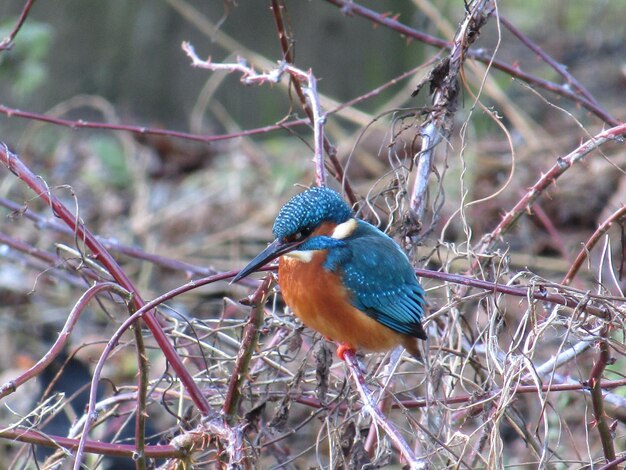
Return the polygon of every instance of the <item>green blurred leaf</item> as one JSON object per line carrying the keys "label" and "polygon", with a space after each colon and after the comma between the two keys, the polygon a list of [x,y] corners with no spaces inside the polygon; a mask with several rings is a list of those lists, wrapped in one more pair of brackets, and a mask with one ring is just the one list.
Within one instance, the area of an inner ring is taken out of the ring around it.
{"label": "green blurred leaf", "polygon": [[109,136],[97,136],[90,139],[88,145],[98,159],[102,170],[102,174],[88,175],[87,177],[93,180],[93,184],[104,184],[122,189],[127,188],[132,182],[132,176],[126,163],[123,150],[119,142],[116,138]]}
{"label": "green blurred leaf", "polygon": [[[9,90],[16,103],[20,103],[30,96],[44,85],[48,72],[45,60],[49,54],[54,31],[48,24],[34,21],[29,21],[23,25],[16,38],[11,49],[0,55],[0,79],[10,80]],[[16,18],[0,23],[0,39],[8,36],[14,27]]]}

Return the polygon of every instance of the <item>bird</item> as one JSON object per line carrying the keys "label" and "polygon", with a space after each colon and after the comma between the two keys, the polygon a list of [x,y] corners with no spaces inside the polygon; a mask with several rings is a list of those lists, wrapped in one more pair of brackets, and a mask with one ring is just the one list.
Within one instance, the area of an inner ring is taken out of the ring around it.
{"label": "bird", "polygon": [[313,187],[293,196],[279,211],[273,226],[274,241],[248,263],[233,279],[231,283],[237,282],[278,257],[278,284],[286,305],[308,327],[338,343],[337,354],[342,361],[347,351],[383,352],[402,344],[413,357],[421,358],[417,339],[427,339],[422,320],[426,307],[425,292],[419,282],[408,258],[396,242],[370,223],[355,217],[351,208],[336,191],[326,187]]}

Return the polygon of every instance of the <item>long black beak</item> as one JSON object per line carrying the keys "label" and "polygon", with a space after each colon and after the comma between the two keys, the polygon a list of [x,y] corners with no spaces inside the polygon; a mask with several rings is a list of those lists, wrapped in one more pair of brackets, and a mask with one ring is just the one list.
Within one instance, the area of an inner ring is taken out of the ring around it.
{"label": "long black beak", "polygon": [[259,268],[282,255],[294,250],[306,240],[302,240],[295,242],[288,242],[278,239],[276,239],[252,260],[232,279],[231,284],[247,276]]}

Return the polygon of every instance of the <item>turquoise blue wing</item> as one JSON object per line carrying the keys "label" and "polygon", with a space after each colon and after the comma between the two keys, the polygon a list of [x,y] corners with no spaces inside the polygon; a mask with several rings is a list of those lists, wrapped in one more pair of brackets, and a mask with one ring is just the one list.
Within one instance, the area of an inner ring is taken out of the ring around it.
{"label": "turquoise blue wing", "polygon": [[343,283],[351,295],[351,301],[354,306],[372,317],[382,324],[397,332],[426,340],[426,335],[421,323],[425,308],[424,291],[419,283],[408,259],[395,242],[372,225],[359,220],[359,226],[355,233],[345,240],[345,245],[337,250],[330,250],[327,266],[341,274]]}

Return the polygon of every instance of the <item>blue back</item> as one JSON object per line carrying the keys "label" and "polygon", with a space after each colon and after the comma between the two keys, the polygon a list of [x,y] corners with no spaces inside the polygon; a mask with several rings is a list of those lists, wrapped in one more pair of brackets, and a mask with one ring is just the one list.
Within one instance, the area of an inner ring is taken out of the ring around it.
{"label": "blue back", "polygon": [[[328,254],[323,268],[338,274],[349,293],[352,305],[396,332],[425,339],[426,335],[420,323],[425,307],[424,292],[407,257],[395,241],[367,222],[357,219],[357,228],[351,235],[343,239],[337,239],[327,236],[309,237],[298,249],[303,250],[326,250]],[[273,231],[276,239],[284,239],[299,233],[309,233],[322,223],[328,221],[340,224],[352,218],[352,211],[339,194],[330,189],[317,187],[307,190],[295,196],[282,207],[274,223]]]}
{"label": "blue back", "polygon": [[358,219],[358,228],[351,236],[341,241],[346,242],[341,246],[329,247],[325,268],[341,275],[343,284],[352,295],[352,304],[384,325],[397,332],[426,339],[421,323],[425,305],[424,292],[417,279],[409,260],[396,242],[375,227],[364,221]]}

